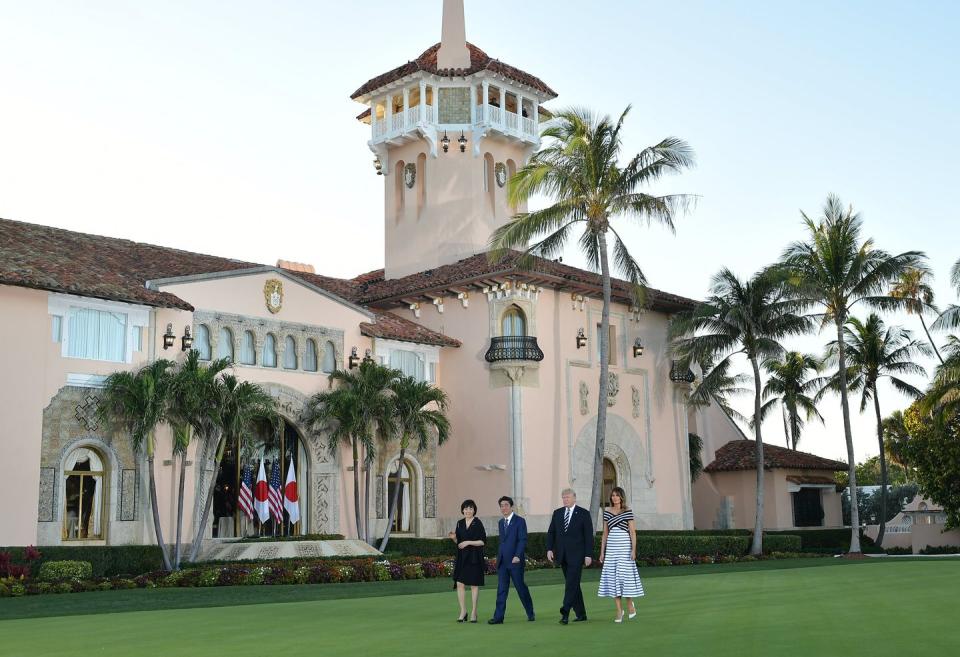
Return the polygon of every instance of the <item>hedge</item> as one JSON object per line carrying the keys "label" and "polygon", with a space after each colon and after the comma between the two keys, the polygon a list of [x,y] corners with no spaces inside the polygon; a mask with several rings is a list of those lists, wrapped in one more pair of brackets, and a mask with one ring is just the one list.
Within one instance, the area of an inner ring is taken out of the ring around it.
{"label": "hedge", "polygon": [[[48,561],[85,561],[91,564],[93,577],[115,577],[123,575],[135,576],[147,572],[159,570],[162,566],[162,559],[159,547],[155,545],[81,546],[60,545],[62,546],[39,546],[40,558],[33,563],[35,574]],[[25,548],[21,547],[0,548],[0,552],[10,551],[15,561],[22,561],[25,554]]]}
{"label": "hedge", "polygon": [[46,561],[40,566],[37,579],[44,582],[78,581],[92,578],[92,566],[90,562],[86,561],[73,561],[66,560],[62,561]]}

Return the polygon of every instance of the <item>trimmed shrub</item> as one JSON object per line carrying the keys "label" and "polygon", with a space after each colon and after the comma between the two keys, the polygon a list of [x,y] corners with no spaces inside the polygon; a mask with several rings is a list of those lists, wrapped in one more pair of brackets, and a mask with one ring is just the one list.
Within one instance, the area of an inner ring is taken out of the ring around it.
{"label": "trimmed shrub", "polygon": [[928,546],[920,550],[918,554],[927,555],[954,554],[960,554],[960,546],[929,546]]}
{"label": "trimmed shrub", "polygon": [[39,580],[48,582],[77,581],[88,579],[92,576],[92,566],[89,562],[81,561],[64,560],[62,561],[49,561],[42,563],[39,570],[38,577]]}
{"label": "trimmed shrub", "polygon": [[[163,566],[159,547],[155,545],[79,546],[61,545],[59,546],[41,546],[35,562],[35,567],[41,567],[45,562],[69,560],[90,562],[95,577],[134,576],[158,570]],[[14,561],[26,561],[30,551],[37,552],[31,547],[0,548],[0,552],[6,551],[10,552]]]}

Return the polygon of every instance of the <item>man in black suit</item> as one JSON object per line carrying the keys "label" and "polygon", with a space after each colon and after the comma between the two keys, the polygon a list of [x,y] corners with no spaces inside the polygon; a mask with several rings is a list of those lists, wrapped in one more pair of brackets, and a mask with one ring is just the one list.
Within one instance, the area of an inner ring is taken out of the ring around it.
{"label": "man in black suit", "polygon": [[594,530],[591,516],[588,510],[576,505],[576,493],[569,488],[562,491],[563,507],[556,510],[553,514],[547,535],[547,559],[552,563],[556,561],[560,564],[565,578],[565,590],[560,623],[568,625],[570,609],[575,613],[575,622],[587,620],[583,596],[580,584],[582,569],[591,566],[594,546]]}
{"label": "man in black suit", "polygon": [[502,624],[504,619],[506,603],[510,582],[512,581],[526,613],[528,621],[535,621],[535,615],[532,599],[527,586],[524,581],[525,551],[528,535],[525,520],[513,511],[514,500],[508,496],[502,496],[498,502],[503,517],[499,522],[499,544],[497,556],[498,590],[494,615],[487,623],[492,624]]}

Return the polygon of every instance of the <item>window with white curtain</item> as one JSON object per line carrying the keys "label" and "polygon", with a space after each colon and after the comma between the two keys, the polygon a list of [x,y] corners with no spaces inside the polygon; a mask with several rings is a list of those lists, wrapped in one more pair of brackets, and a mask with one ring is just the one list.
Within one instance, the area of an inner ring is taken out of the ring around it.
{"label": "window with white curtain", "polygon": [[318,369],[318,357],[316,343],[314,339],[307,339],[305,349],[304,366],[303,370],[307,371],[316,372]]}
{"label": "window with white curtain", "polygon": [[391,349],[389,353],[390,357],[390,367],[401,371],[404,375],[412,377],[418,381],[425,381],[425,364],[423,356],[417,352],[397,349]]}
{"label": "window with white curtain", "polygon": [[332,373],[336,368],[336,355],[335,348],[332,342],[328,341],[324,345],[324,350],[322,371],[326,373]]}
{"label": "window with white curtain", "polygon": [[234,359],[233,335],[231,330],[226,327],[222,327],[219,332],[218,343],[218,358],[223,359],[227,359],[232,362]]}
{"label": "window with white curtain", "polygon": [[241,346],[240,363],[248,365],[254,365],[256,362],[255,347],[255,338],[252,331],[248,330],[244,332]]}
{"label": "window with white curtain", "polygon": [[212,356],[212,352],[209,328],[203,324],[199,324],[196,328],[193,345],[193,349],[198,350],[200,360],[211,360]]}
{"label": "window with white curtain", "polygon": [[127,314],[94,309],[74,307],[70,309],[68,330],[69,334],[67,357],[118,362],[123,362],[126,358]]}
{"label": "window with white curtain", "polygon": [[276,367],[277,365],[276,340],[273,334],[268,333],[265,338],[263,346],[263,351],[261,359],[261,364],[265,367]]}
{"label": "window with white curtain", "polygon": [[289,335],[285,337],[284,346],[283,365],[285,369],[297,369],[297,346],[294,337]]}
{"label": "window with white curtain", "polygon": [[63,471],[64,508],[63,513],[63,540],[103,539],[104,468],[102,458],[95,450],[80,447],[69,454],[64,464]]}

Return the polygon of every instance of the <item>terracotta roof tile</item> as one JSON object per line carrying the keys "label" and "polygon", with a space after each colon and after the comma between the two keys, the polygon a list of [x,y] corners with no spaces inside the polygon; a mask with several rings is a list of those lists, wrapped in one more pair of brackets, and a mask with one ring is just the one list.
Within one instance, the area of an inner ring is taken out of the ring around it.
{"label": "terracotta roof tile", "polygon": [[386,311],[376,311],[376,323],[360,323],[361,333],[369,337],[398,340],[408,342],[446,347],[458,347],[462,345],[460,341],[429,329],[413,322]]}
{"label": "terracotta roof tile", "polygon": [[[796,451],[773,445],[764,444],[763,448],[765,469],[779,468],[784,469],[802,469],[840,471],[847,469],[847,464],[804,452]],[[732,440],[717,450],[714,461],[703,469],[708,472],[747,470],[756,470],[755,452],[756,444],[754,440]]]}
{"label": "terracotta roof tile", "polygon": [[797,484],[826,485],[836,485],[836,480],[825,476],[798,476],[792,475],[786,477],[786,480],[791,483]]}
{"label": "terracotta roof tile", "polygon": [[492,58],[473,44],[467,43],[470,56],[470,67],[466,69],[438,69],[437,54],[441,43],[437,43],[426,50],[417,58],[369,80],[352,94],[351,98],[355,99],[419,71],[435,74],[442,77],[465,76],[484,70],[488,70],[537,90],[554,99],[558,95],[539,78],[514,67]]}

